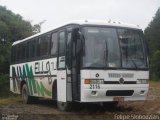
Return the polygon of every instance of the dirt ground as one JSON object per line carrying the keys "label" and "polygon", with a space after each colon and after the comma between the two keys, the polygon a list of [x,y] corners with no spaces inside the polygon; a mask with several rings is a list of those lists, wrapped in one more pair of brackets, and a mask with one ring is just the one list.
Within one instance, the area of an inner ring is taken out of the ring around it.
{"label": "dirt ground", "polygon": [[[87,104],[79,104],[77,103],[73,108],[71,112],[65,112],[59,111],[56,107],[56,102],[54,102],[50,100],[40,100],[33,104],[26,105],[22,103],[21,98],[18,96],[7,98],[0,99],[0,119],[5,120],[92,120],[113,120],[111,119],[118,120],[122,119],[131,120],[128,117],[128,119],[123,116],[123,115],[152,115],[155,119],[159,119],[160,120],[160,82],[150,82],[150,89],[148,97],[146,101],[127,102],[121,103],[115,108],[104,108],[99,105]],[[124,117],[123,119],[122,116]]]}

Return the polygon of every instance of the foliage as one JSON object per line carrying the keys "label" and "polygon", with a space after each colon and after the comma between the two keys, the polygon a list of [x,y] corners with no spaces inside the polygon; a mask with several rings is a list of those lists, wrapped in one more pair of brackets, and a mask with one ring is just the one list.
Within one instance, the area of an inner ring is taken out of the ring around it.
{"label": "foliage", "polygon": [[151,60],[151,66],[152,78],[156,80],[158,80],[160,77],[160,50],[156,50],[158,51],[154,52],[153,56]]}
{"label": "foliage", "polygon": [[11,11],[6,9],[6,7],[0,6],[0,97],[7,96],[11,94],[9,90],[9,74],[8,76],[9,70],[10,57],[11,47],[12,43],[16,41],[16,40],[20,40],[27,37],[37,33],[40,32],[41,28],[41,26],[42,25],[38,24],[32,26],[30,22],[23,19],[23,17],[19,15],[14,13]]}
{"label": "foliage", "polygon": [[2,97],[7,96],[11,94],[9,88],[9,75],[7,74],[0,74],[0,97],[4,96]]}
{"label": "foliage", "polygon": [[10,55],[11,47],[11,43],[1,43],[0,46],[0,73],[8,73],[9,69],[9,65]]}
{"label": "foliage", "polygon": [[15,14],[9,10],[6,9],[6,7],[0,6],[0,41],[2,38],[6,40],[6,41],[13,42],[17,40],[22,39],[31,35],[32,35],[32,26],[30,22],[28,21],[23,20],[22,16],[21,16],[17,14]]}
{"label": "foliage", "polygon": [[41,31],[41,26],[39,24],[35,24],[32,29],[34,34],[42,32]]}
{"label": "foliage", "polygon": [[[8,84],[9,82],[9,75],[7,74],[0,74],[0,86],[2,85],[3,84]],[[0,87],[0,91],[1,91],[1,87]]]}
{"label": "foliage", "polygon": [[156,13],[155,16],[148,26],[145,30],[145,37],[148,43],[149,49],[149,54],[150,64],[151,62],[150,66],[151,76],[153,79],[157,79],[160,78],[160,61],[159,63],[160,59],[160,8],[159,8]]}
{"label": "foliage", "polygon": [[32,26],[30,22],[23,19],[23,17],[18,14],[16,14],[2,6],[0,6],[0,73],[8,73],[9,71],[9,61],[10,57],[11,45],[14,41],[19,40],[20,40],[27,37],[37,33],[40,32],[40,26],[37,27],[37,25]]}
{"label": "foliage", "polygon": [[42,24],[44,24],[46,20],[44,20],[39,23],[34,25],[32,29],[33,33],[33,34],[40,33],[41,32],[41,28]]}

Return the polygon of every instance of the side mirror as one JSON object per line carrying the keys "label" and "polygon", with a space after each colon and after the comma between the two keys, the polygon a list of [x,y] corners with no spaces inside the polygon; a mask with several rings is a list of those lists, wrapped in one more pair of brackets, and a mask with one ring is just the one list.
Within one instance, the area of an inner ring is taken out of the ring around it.
{"label": "side mirror", "polygon": [[72,35],[73,42],[75,42],[76,46],[76,54],[80,54],[81,51],[83,47],[82,35],[79,29],[80,28],[75,28],[74,30],[73,28]]}
{"label": "side mirror", "polygon": [[77,46],[76,44],[77,50],[76,51],[78,55],[80,53],[83,47],[82,48],[83,44],[81,39],[77,39]]}

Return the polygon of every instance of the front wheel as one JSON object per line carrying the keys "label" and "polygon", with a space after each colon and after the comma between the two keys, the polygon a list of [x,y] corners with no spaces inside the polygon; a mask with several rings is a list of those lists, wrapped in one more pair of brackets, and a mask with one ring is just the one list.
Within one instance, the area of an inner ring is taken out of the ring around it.
{"label": "front wheel", "polygon": [[29,97],[29,94],[28,89],[26,84],[25,83],[22,87],[22,99],[24,104],[28,104],[31,103],[32,99],[30,95]]}
{"label": "front wheel", "polygon": [[57,101],[57,106],[59,110],[64,111],[70,111],[71,109],[71,103],[67,102],[63,102]]}

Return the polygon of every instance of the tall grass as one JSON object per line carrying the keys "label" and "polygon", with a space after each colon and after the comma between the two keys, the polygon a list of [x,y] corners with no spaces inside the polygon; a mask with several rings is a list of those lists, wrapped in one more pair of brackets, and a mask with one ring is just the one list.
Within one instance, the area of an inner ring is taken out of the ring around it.
{"label": "tall grass", "polygon": [[0,74],[0,98],[7,97],[11,95],[12,95],[10,91],[9,79],[9,75],[7,74]]}

